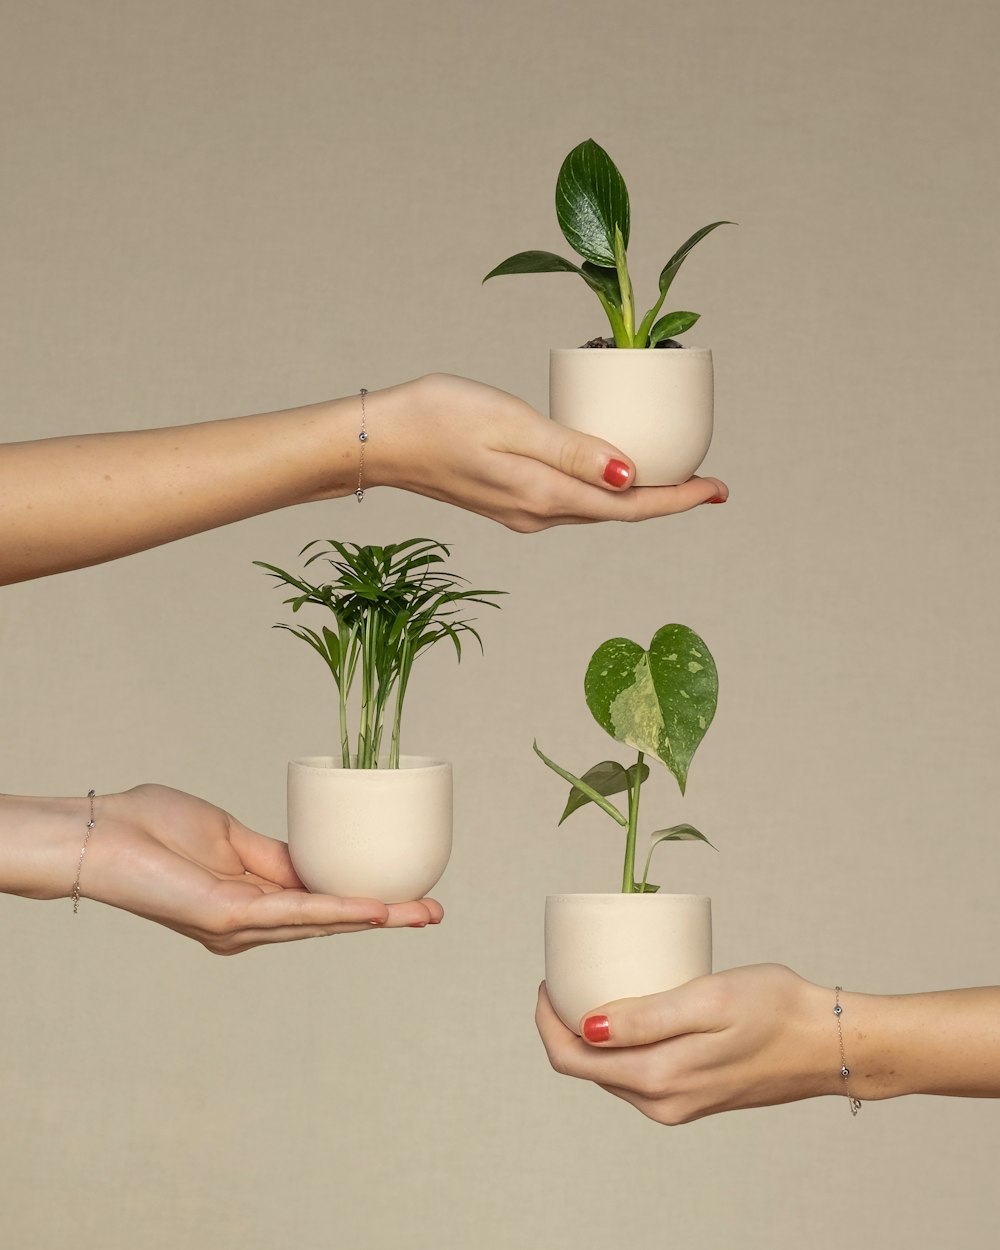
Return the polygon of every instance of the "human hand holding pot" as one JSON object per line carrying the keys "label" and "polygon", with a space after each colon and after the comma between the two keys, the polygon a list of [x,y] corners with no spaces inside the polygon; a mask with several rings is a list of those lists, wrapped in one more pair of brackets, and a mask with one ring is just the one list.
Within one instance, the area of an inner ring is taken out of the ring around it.
{"label": "human hand holding pot", "polygon": [[784,967],[764,965],[703,976],[671,991],[597,1006],[581,1021],[581,1038],[562,1026],[541,986],[535,1020],[552,1066],[561,1073],[592,1080],[661,1124],[679,1125],[720,1111],[792,1101],[820,1094],[842,1092],[837,1071],[837,1046],[832,993],[809,983]]}
{"label": "human hand holding pot", "polygon": [[678,1125],[721,1111],[779,1104],[831,1093],[865,1102],[915,1093],[1000,1098],[1000,987],[992,986],[902,995],[848,993],[810,983],[786,967],[759,964],[699,978],[675,990],[606,1004],[588,1013],[581,1022],[582,1038],[562,1026],[541,986],[535,1020],[552,1066],[561,1073],[591,1080],[661,1124]]}
{"label": "human hand holding pot", "polygon": [[87,831],[89,811],[87,799],[30,799],[4,795],[0,802],[0,890],[37,899],[68,898],[77,872],[81,897],[100,901],[154,921],[196,940],[217,955],[237,954],[259,945],[372,929],[437,924],[444,915],[439,903],[429,899],[389,906],[377,900],[309,894],[293,871],[285,843],[252,831],[222,809],[191,795],[159,785],[142,785],[123,793],[96,797],[93,830]]}

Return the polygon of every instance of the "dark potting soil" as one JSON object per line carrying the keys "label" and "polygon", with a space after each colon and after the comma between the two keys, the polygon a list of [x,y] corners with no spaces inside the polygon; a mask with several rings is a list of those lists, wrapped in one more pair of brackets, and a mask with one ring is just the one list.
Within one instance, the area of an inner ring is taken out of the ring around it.
{"label": "dark potting soil", "polygon": [[[613,338],[596,337],[582,345],[583,348],[602,349],[615,348],[616,344]],[[682,348],[683,344],[674,339],[666,339],[658,342],[655,346],[656,349],[663,348]]]}

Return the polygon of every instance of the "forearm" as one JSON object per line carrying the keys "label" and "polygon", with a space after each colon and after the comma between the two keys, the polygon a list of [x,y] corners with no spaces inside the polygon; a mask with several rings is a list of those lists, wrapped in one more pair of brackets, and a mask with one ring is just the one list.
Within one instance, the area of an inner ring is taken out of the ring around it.
{"label": "forearm", "polygon": [[0,585],[99,563],[284,506],[346,495],[356,488],[359,460],[360,399],[356,396],[285,411],[169,428],[57,438],[0,447]]}
{"label": "forearm", "polygon": [[87,798],[34,798],[0,795],[0,892],[38,899],[53,899],[71,896],[80,850],[84,841],[89,810]]}
{"label": "forearm", "polygon": [[985,987],[896,996],[843,995],[844,1009],[843,1022],[846,1057],[852,1073],[849,1084],[853,1093],[864,1101],[915,1093],[978,1097],[1000,1097],[1000,987]]}

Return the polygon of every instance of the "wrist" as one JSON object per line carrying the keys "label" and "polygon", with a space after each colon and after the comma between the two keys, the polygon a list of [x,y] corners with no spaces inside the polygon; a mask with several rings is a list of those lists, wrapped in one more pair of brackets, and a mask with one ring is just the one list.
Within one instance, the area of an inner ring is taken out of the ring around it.
{"label": "wrist", "polygon": [[28,898],[47,900],[71,897],[89,817],[89,802],[87,798],[36,798],[0,795],[0,891]]}
{"label": "wrist", "polygon": [[[428,439],[434,422],[439,419],[445,398],[442,385],[446,375],[431,374],[368,393],[366,397],[368,439],[365,445],[365,466],[363,487],[387,486],[407,490],[420,490],[424,483],[428,451]],[[360,462],[360,447],[357,439],[361,419],[360,401],[358,397],[352,452],[355,462],[355,480]]]}
{"label": "wrist", "polygon": [[[841,991],[839,997],[842,1013],[840,1020],[843,1039],[843,1060],[850,1072],[849,1079],[840,1078],[838,1066],[839,1093],[852,1095],[864,1102],[881,1100],[918,1092],[919,1077],[914,1064],[914,1056],[907,1053],[905,1027],[899,1008],[906,998]],[[835,990],[829,990],[832,1008]],[[833,1030],[836,1038],[836,1025],[834,1021]]]}

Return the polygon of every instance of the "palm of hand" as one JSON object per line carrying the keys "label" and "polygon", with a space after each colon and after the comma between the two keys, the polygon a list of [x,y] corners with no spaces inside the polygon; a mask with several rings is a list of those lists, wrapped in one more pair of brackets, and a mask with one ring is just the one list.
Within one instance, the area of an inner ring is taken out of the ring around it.
{"label": "palm of hand", "polygon": [[376,900],[339,898],[308,893],[294,872],[285,843],[255,833],[220,808],[188,794],[161,786],[143,785],[121,795],[107,796],[98,815],[100,836],[92,840],[85,894],[160,923],[198,941],[215,954],[236,954],[261,944],[379,928],[438,923],[444,912],[434,900],[388,905]]}

